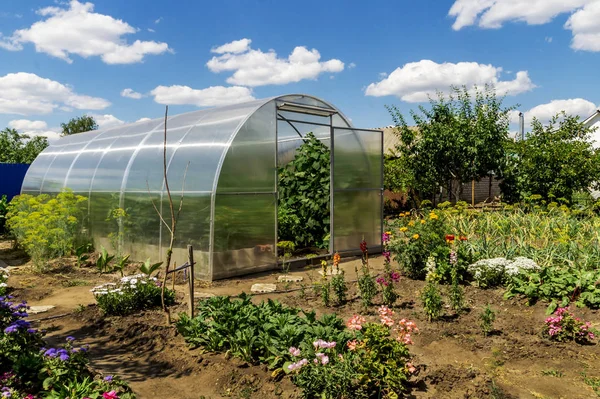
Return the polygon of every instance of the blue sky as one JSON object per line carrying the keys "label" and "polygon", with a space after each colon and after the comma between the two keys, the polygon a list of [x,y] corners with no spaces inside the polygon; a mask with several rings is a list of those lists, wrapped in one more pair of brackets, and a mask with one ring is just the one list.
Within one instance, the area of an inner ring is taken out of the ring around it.
{"label": "blue sky", "polygon": [[392,123],[384,105],[396,105],[406,113],[426,101],[428,94],[447,89],[450,84],[495,84],[506,96],[506,105],[520,104],[528,120],[535,116],[544,120],[562,109],[585,117],[600,105],[597,75],[600,63],[600,0],[521,0],[323,1],[286,2],[267,0],[224,0],[217,2],[185,0],[169,3],[150,0],[98,0],[92,3],[72,2],[4,0],[0,5],[0,127],[11,126],[21,131],[54,137],[60,123],[83,113],[95,115],[102,127],[162,116],[165,104],[171,104],[171,115],[204,107],[287,93],[306,93],[321,97],[338,106],[359,127],[381,127]]}

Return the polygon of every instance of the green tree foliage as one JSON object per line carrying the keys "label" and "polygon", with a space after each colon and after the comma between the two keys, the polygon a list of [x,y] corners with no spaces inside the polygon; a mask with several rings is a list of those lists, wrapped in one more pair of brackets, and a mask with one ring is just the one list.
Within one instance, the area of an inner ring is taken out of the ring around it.
{"label": "green tree foliage", "polygon": [[39,153],[49,145],[46,137],[39,136],[31,137],[27,135],[18,133],[15,129],[6,128],[0,132],[0,163],[24,163],[29,164],[33,162]]}
{"label": "green tree foliage", "polygon": [[311,133],[304,137],[305,142],[298,148],[295,159],[279,170],[279,239],[293,242],[301,246],[322,246],[329,232],[330,222],[330,150]]}
{"label": "green tree foliage", "polygon": [[416,124],[416,128],[409,128],[400,110],[396,106],[387,107],[397,127],[397,134],[400,140],[395,149],[394,156],[387,159],[385,167],[386,175],[385,184],[388,189],[407,192],[417,204],[424,199],[430,199],[442,187],[447,187],[450,181],[456,180],[460,183],[483,178],[493,172],[497,174],[502,169],[509,126],[509,113],[514,107],[503,107],[502,103],[503,99],[497,96],[494,87],[486,85],[483,90],[476,89],[474,96],[466,87],[460,88],[453,87],[448,97],[439,92],[437,99],[430,99],[430,108],[419,106],[419,113],[411,111],[411,115]]}
{"label": "green tree foliage", "polygon": [[95,120],[92,116],[84,115],[82,116],[73,118],[66,123],[61,123],[62,133],[63,136],[70,135],[85,132],[96,130],[99,128]]}
{"label": "green tree foliage", "polygon": [[539,120],[534,119],[531,125],[531,131],[524,140],[515,142],[509,146],[502,190],[507,201],[516,202],[535,194],[540,195],[543,199],[562,198],[571,199],[574,193],[581,191],[586,191],[600,181],[600,153],[593,148],[591,136],[593,130],[584,126],[577,117],[561,112],[552,118],[548,125],[544,126]]}

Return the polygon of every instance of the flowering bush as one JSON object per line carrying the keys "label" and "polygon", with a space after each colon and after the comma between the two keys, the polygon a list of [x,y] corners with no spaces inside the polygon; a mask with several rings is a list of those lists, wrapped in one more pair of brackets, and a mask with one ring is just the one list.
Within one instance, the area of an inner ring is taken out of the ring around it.
{"label": "flowering bush", "polygon": [[[123,277],[118,283],[107,283],[93,288],[91,291],[94,295],[98,305],[106,314],[115,315],[126,315],[141,310],[157,307],[161,305],[161,286],[159,281],[154,277],[150,277],[144,274],[138,274],[136,275]],[[169,305],[173,304],[175,299],[175,292],[166,288],[165,293],[165,303]]]}
{"label": "flowering bush", "polygon": [[590,343],[595,339],[598,332],[591,328],[591,323],[582,321],[580,318],[575,317],[568,309],[563,307],[557,309],[553,316],[547,317],[543,330],[543,335],[544,335],[552,340],[561,341],[568,341],[572,340],[583,344]]}
{"label": "flowering bush", "polygon": [[6,294],[8,290],[8,286],[7,281],[10,274],[8,269],[6,268],[0,267],[0,296],[6,295]]}
{"label": "flowering bush", "polygon": [[0,396],[21,399],[33,399],[42,398],[53,399],[76,398],[90,398],[135,399],[134,395],[125,383],[116,378],[97,380],[87,367],[87,347],[74,347],[74,337],[67,337],[66,344],[58,348],[45,348],[43,333],[31,327],[30,323],[26,321],[28,305],[24,302],[15,304],[11,296],[0,297]]}
{"label": "flowering bush", "polygon": [[383,249],[382,254],[384,258],[384,271],[383,275],[377,278],[376,281],[381,287],[383,302],[386,305],[390,306],[394,304],[398,297],[394,284],[400,281],[400,274],[396,271],[392,271],[390,259],[391,255],[389,248],[389,244],[392,237],[391,232],[384,232],[382,236],[382,241]]}
{"label": "flowering bush", "polygon": [[364,317],[355,314],[347,323],[347,327],[356,334],[354,339],[347,342],[345,347],[339,345],[335,342],[315,341],[311,350],[307,353],[302,353],[295,348],[290,348],[290,353],[298,360],[289,364],[286,371],[293,373],[293,382],[303,389],[304,398],[322,397],[327,398],[352,397],[373,397],[396,398],[402,395],[408,375],[416,370],[409,361],[410,357],[407,346],[412,343],[411,334],[419,331],[414,322],[403,319],[397,322],[394,319],[394,312],[386,306],[381,306],[378,310],[380,323],[367,323]]}
{"label": "flowering bush", "polygon": [[512,260],[500,257],[501,258],[483,259],[468,266],[467,270],[477,285],[483,288],[493,287],[505,284],[511,281],[513,277],[526,272],[537,271],[541,269],[533,260],[523,257],[518,257]]}

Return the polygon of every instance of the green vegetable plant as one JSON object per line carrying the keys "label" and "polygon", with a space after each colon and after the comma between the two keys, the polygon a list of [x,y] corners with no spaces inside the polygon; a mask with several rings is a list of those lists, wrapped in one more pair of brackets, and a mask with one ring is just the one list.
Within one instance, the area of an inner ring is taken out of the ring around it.
{"label": "green vegetable plant", "polygon": [[160,262],[152,264],[150,260],[150,258],[148,258],[141,264],[139,269],[141,273],[142,273],[148,277],[153,277],[152,275],[157,271],[158,271],[163,262]]}
{"label": "green vegetable plant", "polygon": [[88,261],[90,257],[90,252],[92,251],[93,247],[91,243],[85,243],[75,248],[75,253],[77,261],[77,267],[80,267]]}
{"label": "green vegetable plant", "polygon": [[102,246],[101,251],[98,258],[96,262],[96,266],[98,270],[99,273],[109,273],[113,271],[114,269],[110,267],[110,263],[115,257],[115,255],[109,255],[108,251]]}
{"label": "green vegetable plant", "polygon": [[124,270],[129,263],[129,259],[130,255],[124,255],[126,256],[119,257],[114,266],[113,270],[116,270],[120,272],[121,277],[125,276],[124,275]]}
{"label": "green vegetable plant", "polygon": [[496,312],[491,308],[489,304],[487,304],[483,311],[479,316],[480,322],[480,326],[482,330],[484,336],[488,336],[493,329],[493,324],[496,318]]}
{"label": "green vegetable plant", "polygon": [[434,281],[428,281],[421,294],[421,300],[423,305],[423,309],[429,321],[435,320],[439,318],[441,314],[443,306],[443,302],[437,283]]}

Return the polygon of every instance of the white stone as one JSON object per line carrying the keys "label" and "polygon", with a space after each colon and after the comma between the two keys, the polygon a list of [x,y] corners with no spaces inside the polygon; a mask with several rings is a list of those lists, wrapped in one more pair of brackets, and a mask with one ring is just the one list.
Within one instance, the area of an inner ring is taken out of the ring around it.
{"label": "white stone", "polygon": [[28,314],[33,315],[46,312],[50,310],[55,308],[57,306],[51,305],[46,305],[44,306],[30,306],[28,310],[27,311]]}
{"label": "white stone", "polygon": [[282,283],[285,282],[299,282],[303,281],[303,277],[299,276],[283,275],[279,276],[278,277],[278,282]]}
{"label": "white stone", "polygon": [[266,293],[273,292],[277,290],[276,284],[253,284],[251,288],[251,292],[258,293]]}

